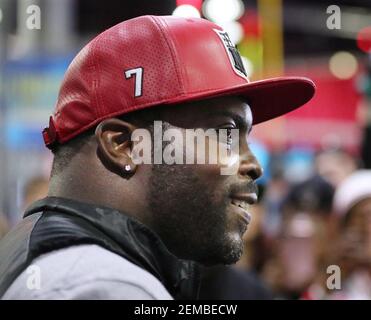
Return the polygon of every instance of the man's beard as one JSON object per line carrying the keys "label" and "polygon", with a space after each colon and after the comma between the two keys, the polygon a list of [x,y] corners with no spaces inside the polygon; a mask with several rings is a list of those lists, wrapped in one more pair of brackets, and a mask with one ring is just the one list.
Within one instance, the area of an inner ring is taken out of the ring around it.
{"label": "man's beard", "polygon": [[169,250],[179,258],[193,260],[206,265],[223,264],[231,264],[237,262],[242,255],[243,247],[242,236],[243,230],[239,236],[232,236],[232,228],[227,218],[227,207],[230,203],[227,190],[222,190],[218,193],[195,175],[193,165],[154,165],[150,179],[149,194],[149,202],[152,215],[151,227],[160,237]]}

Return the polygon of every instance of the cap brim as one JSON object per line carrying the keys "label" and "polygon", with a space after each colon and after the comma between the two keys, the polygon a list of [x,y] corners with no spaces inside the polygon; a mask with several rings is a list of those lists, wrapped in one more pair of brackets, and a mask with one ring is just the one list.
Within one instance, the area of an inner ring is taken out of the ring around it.
{"label": "cap brim", "polygon": [[178,103],[184,101],[190,101],[215,97],[236,95],[245,97],[251,107],[253,115],[253,124],[257,124],[280,116],[292,111],[308,102],[313,96],[315,92],[315,84],[310,79],[303,77],[280,77],[257,81],[250,82],[240,86],[219,90],[204,92],[186,96],[179,96],[174,102]]}

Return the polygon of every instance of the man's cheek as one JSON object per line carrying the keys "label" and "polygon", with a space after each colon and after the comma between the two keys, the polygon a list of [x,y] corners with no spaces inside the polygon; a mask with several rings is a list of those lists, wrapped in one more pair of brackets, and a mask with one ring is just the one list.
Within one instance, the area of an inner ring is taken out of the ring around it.
{"label": "man's cheek", "polygon": [[217,188],[219,184],[220,185],[223,185],[226,179],[226,177],[221,175],[220,172],[221,166],[217,164],[200,164],[196,165],[189,165],[190,168],[192,168],[192,173],[200,179],[200,180],[205,182],[205,184],[211,188]]}
{"label": "man's cheek", "polygon": [[226,175],[230,176],[235,175],[238,173],[239,167],[239,155],[237,154],[233,154],[235,155],[228,156],[228,158],[224,159],[223,164],[220,168],[220,175],[226,176],[224,175]]}
{"label": "man's cheek", "polygon": [[229,185],[235,180],[231,176],[225,175],[220,175],[221,165],[194,165],[192,171],[192,175],[196,176],[199,181],[203,181],[204,186],[204,190],[201,191],[205,193],[212,198],[213,203],[217,203],[220,205],[224,204],[228,196],[229,190]]}

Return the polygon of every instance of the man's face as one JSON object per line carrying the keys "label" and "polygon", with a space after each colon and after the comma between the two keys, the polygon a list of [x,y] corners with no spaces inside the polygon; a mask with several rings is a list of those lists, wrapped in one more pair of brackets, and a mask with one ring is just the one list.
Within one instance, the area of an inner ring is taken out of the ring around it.
{"label": "man's face", "polygon": [[367,197],[359,202],[353,206],[348,214],[348,219],[346,227],[348,233],[352,235],[353,242],[357,244],[357,250],[362,253],[363,258],[370,264],[371,258],[371,198]]}
{"label": "man's face", "polygon": [[[164,125],[164,131],[168,128],[177,128],[182,130],[194,128],[211,129],[239,129],[239,139],[228,143],[239,143],[239,151],[237,155],[232,154],[231,158],[237,159],[238,171],[231,175],[221,175],[222,164],[218,160],[217,164],[162,164],[152,165],[151,169],[147,194],[148,203],[151,213],[151,227],[161,238],[170,251],[181,258],[194,260],[208,265],[220,263],[230,264],[238,261],[242,253],[243,245],[242,237],[247,228],[249,217],[249,206],[255,202],[257,197],[257,189],[254,182],[261,174],[261,168],[248,147],[248,137],[252,123],[250,107],[237,97],[229,97],[208,100],[175,107],[167,107],[161,110],[161,119]],[[205,146],[206,150],[211,140],[207,140]],[[187,147],[184,143],[184,151],[187,152]]]}

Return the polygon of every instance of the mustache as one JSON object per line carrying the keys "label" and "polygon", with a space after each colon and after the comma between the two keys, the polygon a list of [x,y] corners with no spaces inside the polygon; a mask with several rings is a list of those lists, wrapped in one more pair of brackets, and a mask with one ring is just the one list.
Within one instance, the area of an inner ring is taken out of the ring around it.
{"label": "mustache", "polygon": [[254,193],[255,193],[257,196],[259,192],[257,184],[254,182],[248,182],[250,183],[237,184],[231,185],[229,189],[229,195],[231,196],[235,194]]}

